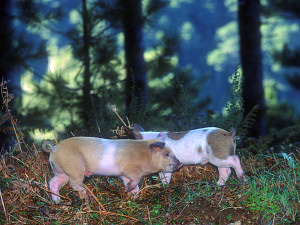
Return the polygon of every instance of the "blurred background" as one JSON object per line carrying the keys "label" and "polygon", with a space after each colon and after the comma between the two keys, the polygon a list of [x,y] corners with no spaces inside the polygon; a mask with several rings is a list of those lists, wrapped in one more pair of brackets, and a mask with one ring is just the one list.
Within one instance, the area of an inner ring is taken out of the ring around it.
{"label": "blurred background", "polygon": [[[296,0],[263,0],[259,1],[217,0],[169,0],[133,0],[129,1],[115,0],[0,0],[0,46],[1,106],[9,105],[10,111],[26,138],[39,141],[43,139],[64,138],[74,135],[85,135],[107,137],[114,135],[113,130],[123,125],[115,113],[115,109],[123,119],[132,123],[138,123],[148,130],[184,130],[208,126],[219,126],[225,129],[236,127],[242,135],[258,139],[267,135],[272,136],[272,141],[284,137],[297,141],[299,136],[300,114],[300,47],[299,36],[300,2]],[[6,106],[1,108],[1,151],[6,150],[15,133],[9,132],[10,122]]]}

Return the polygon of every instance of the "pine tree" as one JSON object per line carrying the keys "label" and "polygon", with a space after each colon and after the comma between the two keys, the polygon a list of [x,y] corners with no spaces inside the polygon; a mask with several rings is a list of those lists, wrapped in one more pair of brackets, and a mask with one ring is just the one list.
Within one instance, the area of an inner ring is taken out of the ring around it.
{"label": "pine tree", "polygon": [[[290,48],[286,42],[283,47],[282,51],[274,51],[273,56],[275,61],[281,63],[281,65],[285,67],[296,68],[299,70],[300,64],[300,49],[290,49]],[[297,0],[269,0],[268,3],[267,8],[269,8],[269,11],[282,12],[288,13],[283,15],[284,18],[287,14],[287,16],[291,16],[299,19],[300,17],[300,2]],[[300,72],[295,72],[293,73],[287,73],[286,72],[285,77],[289,84],[297,90],[300,90]]]}
{"label": "pine tree", "polygon": [[91,23],[89,13],[87,9],[87,4],[86,0],[82,0],[81,2],[82,6],[82,15],[83,37],[82,35],[83,43],[83,65],[84,69],[83,76],[83,87],[82,94],[83,92],[82,101],[82,114],[81,112],[82,116],[86,129],[87,128],[92,124],[91,117],[90,112],[89,114],[90,108],[91,104],[92,106],[91,96],[90,94],[92,90],[91,78],[91,74],[90,61],[91,61],[90,54],[91,32]]}
{"label": "pine tree", "polygon": [[[38,46],[34,46],[28,38],[28,32],[19,32],[13,22],[14,19],[17,19],[23,23],[29,24],[35,16],[28,12],[33,9],[31,3],[34,3],[30,0],[24,1],[16,1],[15,4],[17,10],[13,10],[14,3],[9,0],[0,1],[0,77],[0,81],[2,85],[6,82],[6,85],[2,86],[2,88],[7,87],[10,94],[15,96],[19,96],[19,81],[20,77],[17,75],[21,70],[28,69],[32,69],[29,64],[46,56],[43,41]],[[1,96],[0,101],[0,117],[1,115],[0,132],[1,150],[6,151],[13,145],[12,136],[10,132],[9,133],[10,123],[5,115],[7,115],[7,109],[3,103],[4,100]],[[10,109],[12,114],[17,114],[16,108],[10,101]],[[3,123],[3,118],[7,121]],[[18,12],[15,14],[12,12]]]}
{"label": "pine tree", "polygon": [[143,26],[142,15],[142,5],[141,0],[131,0],[129,1],[121,1],[123,9],[123,18],[122,16],[124,39],[124,45],[126,64],[126,80],[125,85],[127,114],[130,114],[131,109],[130,108],[132,104],[136,104],[136,110],[140,110],[144,109],[147,103],[148,99],[148,87],[146,71],[146,66],[144,58]]}
{"label": "pine tree", "polygon": [[42,106],[38,105],[34,106],[36,110],[25,110],[29,112],[32,111],[36,114],[41,115],[49,115],[51,121],[55,117],[59,117],[59,114],[66,113],[70,116],[66,125],[66,130],[78,130],[78,134],[84,132],[85,135],[94,135],[100,131],[104,131],[102,135],[107,135],[110,130],[112,118],[112,113],[108,105],[121,105],[121,95],[116,92],[122,92],[122,88],[120,88],[121,76],[119,70],[121,67],[121,62],[117,56],[117,48],[115,38],[111,33],[110,29],[110,25],[103,20],[102,10],[99,4],[95,3],[89,3],[85,0],[81,0],[80,6],[81,10],[77,10],[80,20],[79,25],[68,31],[60,34],[69,39],[73,50],[74,62],[76,66],[73,70],[77,71],[77,75],[70,80],[66,79],[68,70],[64,71],[54,72],[49,71],[43,78],[41,82],[36,82],[34,95],[46,100],[47,104]]}
{"label": "pine tree", "polygon": [[[7,0],[0,2],[0,28],[1,26],[0,33],[0,76],[1,90],[5,81],[7,82],[12,80],[12,74],[13,66],[11,63],[7,63],[7,59],[12,52],[13,48],[12,45],[13,28],[12,30],[12,17],[10,13],[11,5],[11,1]],[[0,119],[1,117],[0,126],[0,153],[3,153],[8,150],[10,146],[9,141],[10,132],[5,128],[9,128],[9,123],[8,119],[5,115],[6,113],[6,109],[4,106],[4,99],[0,96]]]}
{"label": "pine tree", "polygon": [[239,0],[239,6],[238,15],[239,25],[240,47],[240,53],[242,70],[243,78],[243,92],[242,92],[244,107],[244,118],[254,107],[258,106],[256,122],[254,123],[252,128],[250,128],[249,133],[252,136],[257,138],[262,135],[265,135],[265,131],[266,127],[265,123],[265,115],[264,90],[262,80],[263,80],[262,63],[261,43],[260,22],[260,0]]}

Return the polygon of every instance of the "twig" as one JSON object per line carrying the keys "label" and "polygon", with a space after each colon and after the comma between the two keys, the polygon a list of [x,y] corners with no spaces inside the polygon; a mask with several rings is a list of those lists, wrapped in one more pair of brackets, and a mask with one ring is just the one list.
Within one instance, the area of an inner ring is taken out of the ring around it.
{"label": "twig", "polygon": [[150,188],[157,187],[159,187],[163,184],[158,183],[160,184],[149,185],[145,186],[138,191],[134,196],[135,199],[137,195],[138,196],[143,190]]}
{"label": "twig", "polygon": [[1,86],[1,95],[3,103],[5,107],[6,113],[7,115],[11,121],[12,126],[15,134],[18,141],[19,147],[21,152],[22,150],[20,143],[19,137],[16,131],[14,120],[12,116],[9,111],[9,106],[8,104],[13,97],[12,96],[10,97],[8,92],[8,88],[3,86],[9,82],[7,82],[2,79]]}
{"label": "twig", "polygon": [[188,205],[187,203],[175,218],[174,221],[176,221],[181,215],[181,214],[185,209]]}
{"label": "twig", "polygon": [[132,128],[129,120],[127,116],[126,117],[128,123],[128,127],[131,129]]}
{"label": "twig", "polygon": [[[13,215],[9,213],[7,213],[8,215],[16,220],[20,223],[25,224],[29,224],[20,220],[16,217]],[[29,219],[22,217],[24,219],[28,221],[29,221]]]}
{"label": "twig", "polygon": [[99,201],[89,188],[84,184],[83,184],[86,189],[86,191],[87,189],[89,193],[94,199],[98,204],[102,210],[106,212],[106,209],[104,207]]}
{"label": "twig", "polygon": [[149,210],[148,205],[146,206],[149,220],[149,223],[152,225],[151,219],[151,215]]}
{"label": "twig", "polygon": [[3,102],[4,107],[5,105],[6,114],[8,117],[10,119],[13,130],[18,142],[19,147],[21,152],[23,152],[22,148],[21,147],[21,139],[27,149],[28,151],[29,149],[27,145],[24,141],[24,139],[21,132],[18,127],[14,118],[11,114],[9,108],[9,102],[13,99],[13,95],[10,95],[7,87],[3,87],[9,82],[5,82],[2,78],[1,87],[1,95]]}
{"label": "twig", "polygon": [[[59,194],[55,193],[48,189],[44,187],[44,185],[36,181],[32,181],[30,182],[26,180],[22,179],[18,179],[22,182],[25,182],[31,185],[34,185],[39,186],[37,187],[45,191],[46,192],[56,195],[60,197],[69,200],[67,201],[71,201],[71,199],[65,196],[63,196]],[[49,202],[47,201],[45,200],[45,202]]]}
{"label": "twig", "polygon": [[11,157],[13,158],[25,165],[27,168],[31,168],[30,167],[19,159],[14,156]]}
{"label": "twig", "polygon": [[112,111],[116,113],[116,114],[124,125],[126,127],[128,126],[126,124],[121,117],[119,115],[115,106],[113,106],[112,109]]}
{"label": "twig", "polygon": [[[140,221],[139,219],[125,215],[112,212],[105,211],[101,211],[101,213],[106,214],[118,216],[125,217],[133,220]],[[86,212],[79,212],[82,213],[90,213],[99,212],[97,211],[90,211]]]}
{"label": "twig", "polygon": [[222,191],[222,195],[220,200],[218,204],[220,206],[221,203],[223,199],[225,191],[224,193],[224,188]]}
{"label": "twig", "polygon": [[1,200],[5,215],[7,221],[9,221],[9,217],[6,211],[6,210],[3,199],[1,189],[0,187],[0,194]]}

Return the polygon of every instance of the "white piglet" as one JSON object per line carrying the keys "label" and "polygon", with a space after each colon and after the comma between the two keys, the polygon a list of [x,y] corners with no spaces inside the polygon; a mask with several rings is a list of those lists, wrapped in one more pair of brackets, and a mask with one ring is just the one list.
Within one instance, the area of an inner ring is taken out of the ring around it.
{"label": "white piglet", "polygon": [[[199,164],[204,165],[208,162],[218,167],[219,175],[218,185],[224,186],[231,172],[231,167],[235,169],[237,176],[245,182],[247,181],[242,168],[239,157],[235,154],[236,148],[236,140],[237,138],[235,129],[233,129],[229,132],[219,128],[213,127],[204,128],[181,132],[164,132],[166,136],[164,141],[171,149],[179,160],[185,165]],[[136,139],[150,139],[158,135],[159,132],[147,132],[139,125],[135,124],[134,128],[130,131]],[[169,183],[171,179],[172,173],[161,172],[159,175],[163,183]]]}

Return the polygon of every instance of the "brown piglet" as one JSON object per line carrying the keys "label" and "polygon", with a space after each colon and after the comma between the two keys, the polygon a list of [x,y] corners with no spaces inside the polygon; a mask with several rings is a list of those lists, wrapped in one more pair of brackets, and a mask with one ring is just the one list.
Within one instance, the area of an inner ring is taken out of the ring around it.
{"label": "brown piglet", "polygon": [[52,199],[56,202],[60,201],[59,194],[59,189],[69,181],[72,188],[85,195],[86,191],[83,185],[84,176],[96,175],[111,176],[118,176],[123,180],[125,187],[125,191],[135,194],[139,191],[138,185],[142,176],[158,172],[172,172],[180,168],[182,164],[175,156],[168,146],[164,142],[165,135],[161,132],[155,139],[143,140],[117,140],[88,137],[73,137],[65,140],[55,146],[51,142],[47,141],[43,143],[43,147],[46,152],[50,152],[49,162],[54,173],[54,176],[49,183],[50,189],[52,193]]}

